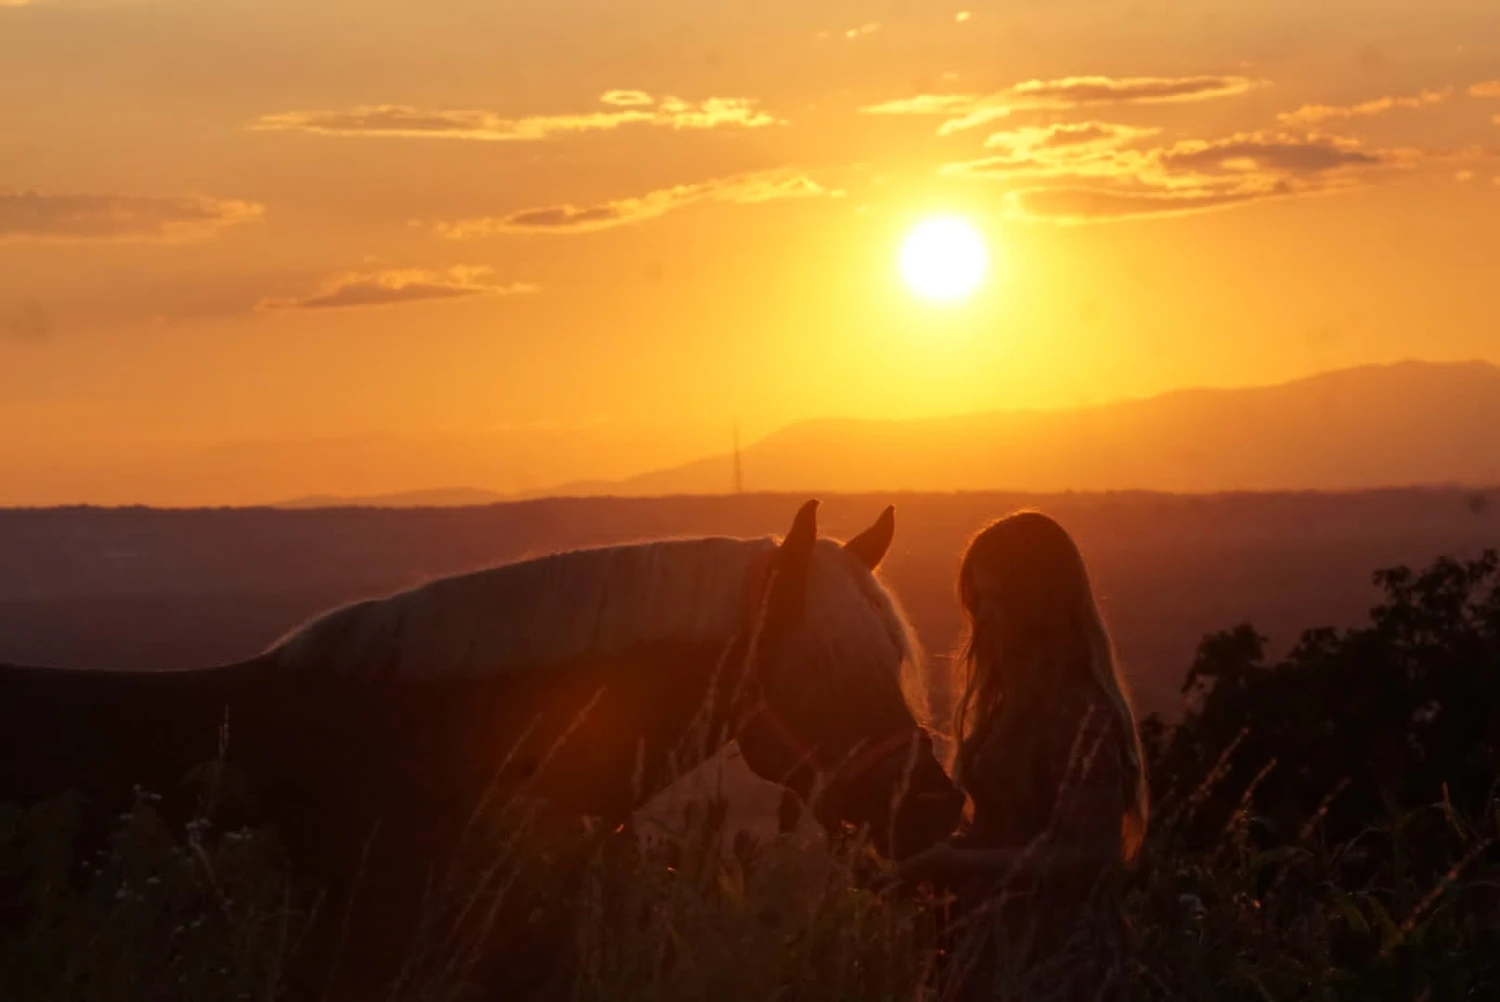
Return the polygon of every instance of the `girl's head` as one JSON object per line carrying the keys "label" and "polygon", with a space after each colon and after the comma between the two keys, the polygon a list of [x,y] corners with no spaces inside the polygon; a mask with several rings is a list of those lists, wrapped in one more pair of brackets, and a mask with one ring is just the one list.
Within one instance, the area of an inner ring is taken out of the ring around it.
{"label": "girl's head", "polygon": [[991,524],[974,539],[964,557],[958,587],[968,624],[968,637],[960,656],[955,717],[955,778],[964,787],[966,760],[991,736],[1003,741],[1009,762],[1006,773],[1017,781],[1016,796],[1036,795],[1018,788],[1036,774],[1035,763],[1050,728],[1068,725],[1054,710],[1078,707],[1071,694],[1090,695],[1117,719],[1128,788],[1124,792],[1127,809],[1122,820],[1122,856],[1133,858],[1144,834],[1147,800],[1141,751],[1132,711],[1081,555],[1069,534],[1054,520],[1037,512],[1020,512]]}

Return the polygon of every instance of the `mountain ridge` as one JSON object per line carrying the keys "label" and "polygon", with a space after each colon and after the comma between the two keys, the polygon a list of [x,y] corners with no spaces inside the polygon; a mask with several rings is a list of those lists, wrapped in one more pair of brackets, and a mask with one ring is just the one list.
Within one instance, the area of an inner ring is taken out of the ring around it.
{"label": "mountain ridge", "polygon": [[[1196,387],[1069,410],[998,410],[902,421],[829,418],[791,424],[745,448],[741,457],[748,487],[755,490],[1157,490],[1191,492],[1318,489],[1341,490],[1425,484],[1482,485],[1500,482],[1500,368],[1482,361],[1443,363],[1407,361],[1334,370],[1268,386],[1222,388]],[[724,492],[732,482],[733,454],[722,454],[615,482],[614,491],[628,495]],[[855,448],[849,438],[863,434],[867,447],[907,452],[891,476],[865,469],[830,473],[826,464]],[[1257,470],[1215,459],[1214,452],[1237,447],[1263,460]],[[1007,461],[1031,464],[1031,471],[1011,474],[988,469]],[[555,494],[599,493],[599,484],[556,487]],[[1243,426],[1259,421],[1260,441],[1245,438]],[[1301,444],[1301,453],[1291,462],[1274,454]],[[1091,461],[1105,470],[1092,476],[1084,467]],[[981,472],[966,475],[956,468],[966,465]],[[1405,418],[1392,420],[1395,408],[1404,408]],[[823,466],[809,470],[808,456]]]}
{"label": "mountain ridge", "polygon": [[[1143,491],[1206,493],[1245,491],[1354,490],[1410,486],[1492,486],[1500,483],[1500,368],[1485,361],[1433,362],[1409,360],[1331,370],[1282,383],[1239,387],[1191,387],[1071,409],[1000,409],[918,419],[815,418],[785,426],[746,446],[739,457],[750,491]],[[722,453],[616,480],[579,480],[510,495],[473,487],[421,490],[359,498],[313,497],[278,503],[276,507],[471,505],[541,497],[646,496],[732,493],[735,455]]]}

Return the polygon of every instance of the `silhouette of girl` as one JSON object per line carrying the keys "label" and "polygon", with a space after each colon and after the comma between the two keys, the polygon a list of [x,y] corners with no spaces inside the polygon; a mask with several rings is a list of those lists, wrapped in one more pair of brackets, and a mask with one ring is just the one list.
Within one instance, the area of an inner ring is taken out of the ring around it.
{"label": "silhouette of girl", "polygon": [[972,803],[972,815],[956,837],[910,860],[899,873],[905,881],[930,881],[951,891],[956,899],[949,971],[963,998],[1123,999],[1127,961],[1125,924],[1120,908],[1121,880],[1140,849],[1149,813],[1139,734],[1081,555],[1069,535],[1053,519],[1032,511],[1001,519],[978,534],[964,557],[958,584],[969,632],[956,662],[953,775]]}

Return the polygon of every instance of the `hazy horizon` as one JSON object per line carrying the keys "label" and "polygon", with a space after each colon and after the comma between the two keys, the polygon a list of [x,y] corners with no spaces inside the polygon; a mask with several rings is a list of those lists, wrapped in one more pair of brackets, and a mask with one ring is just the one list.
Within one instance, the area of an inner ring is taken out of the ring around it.
{"label": "hazy horizon", "polygon": [[[1282,384],[1242,387],[1194,387],[1085,407],[991,411],[906,419],[815,418],[794,423],[730,451],[713,452],[623,475],[503,486],[512,469],[498,469],[499,482],[483,480],[488,453],[479,437],[449,440],[395,434],[348,440],[223,444],[156,473],[157,490],[179,485],[190,496],[169,502],[151,498],[22,500],[11,508],[90,504],[179,508],[237,506],[319,507],[361,503],[383,506],[455,506],[552,497],[665,497],[737,493],[1004,492],[1032,494],[1141,492],[1167,494],[1310,491],[1342,492],[1424,487],[1495,488],[1500,475],[1500,368],[1483,362],[1435,363],[1408,361],[1333,371]],[[232,487],[256,452],[264,463],[306,459],[313,489],[299,495],[238,498],[204,492]],[[440,472],[427,483],[393,481],[383,467],[402,452]],[[366,492],[317,488],[342,480],[371,485]]]}

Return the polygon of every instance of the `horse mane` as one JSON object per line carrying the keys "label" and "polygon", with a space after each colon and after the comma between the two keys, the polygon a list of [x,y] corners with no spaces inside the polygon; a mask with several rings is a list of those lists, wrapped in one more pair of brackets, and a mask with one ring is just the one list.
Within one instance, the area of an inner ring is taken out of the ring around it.
{"label": "horse mane", "polygon": [[[358,601],[320,615],[274,644],[268,652],[284,672],[434,680],[519,674],[593,655],[609,655],[646,642],[727,643],[750,624],[746,600],[753,569],[776,549],[776,539],[706,538],[661,540],[562,552],[434,580],[384,597]],[[894,594],[875,575],[834,540],[823,538],[815,546],[807,587],[807,629],[799,631],[800,660],[814,680],[809,692],[821,683],[840,686],[841,697],[854,703],[900,699],[920,723],[931,721],[921,650]],[[887,669],[888,680],[868,677],[872,664]]]}
{"label": "horse mane", "polygon": [[359,601],[325,613],[287,635],[272,647],[283,670],[422,679],[471,678],[522,672],[587,656],[613,654],[638,643],[654,641],[725,642],[745,625],[747,584],[753,563],[776,548],[774,539],[709,538],[664,540],[562,552],[439,579],[381,598]]}
{"label": "horse mane", "polygon": [[[823,558],[813,562],[815,567],[832,567],[836,562],[846,568],[853,580],[853,590],[838,597],[828,597],[810,606],[817,615],[849,615],[849,628],[825,632],[841,648],[839,661],[845,664],[860,664],[862,655],[884,661],[897,682],[901,695],[918,723],[927,724],[931,717],[927,668],[921,646],[900,602],[877,573],[848,554],[839,541],[824,539],[816,542]],[[872,610],[882,626],[880,634],[854,628],[859,610],[855,600]],[[868,678],[849,678],[852,684],[870,685]],[[889,642],[889,648],[883,651],[874,644]]]}
{"label": "horse mane", "polygon": [[[810,675],[821,676],[840,686],[843,698],[849,701],[901,699],[919,722],[926,723],[930,718],[925,667],[920,646],[895,594],[874,573],[833,539],[818,539],[809,571],[806,603],[810,626],[797,642],[803,646],[797,654]],[[894,686],[885,685],[867,674],[872,663],[885,667]],[[869,627],[872,612],[879,628]]]}

